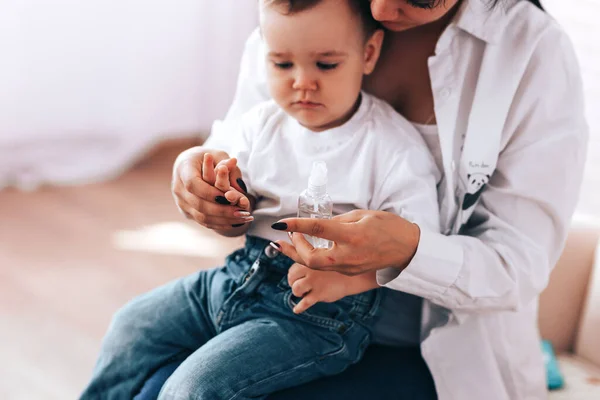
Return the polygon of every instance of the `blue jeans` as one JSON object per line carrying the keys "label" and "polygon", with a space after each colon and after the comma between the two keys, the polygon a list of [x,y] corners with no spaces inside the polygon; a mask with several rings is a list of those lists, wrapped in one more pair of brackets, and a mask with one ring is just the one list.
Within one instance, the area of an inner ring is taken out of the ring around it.
{"label": "blue jeans", "polygon": [[339,373],[360,360],[370,341],[370,329],[377,313],[381,290],[374,290],[342,299],[334,303],[319,303],[306,312],[296,316],[291,310],[299,299],[293,296],[287,281],[287,270],[293,261],[269,247],[268,241],[248,236],[246,246],[230,255],[222,268],[201,272],[158,288],[133,300],[116,314],[103,341],[102,348],[91,380],[81,399],[131,399],[139,392],[145,381],[165,365],[180,362],[179,366],[162,387],[159,399],[258,399],[287,388]]}
{"label": "blue jeans", "polygon": [[[267,400],[361,400],[375,398],[379,400],[437,400],[437,395],[433,379],[427,366],[422,357],[418,346],[406,347],[397,347],[377,345],[371,345],[366,351],[363,359],[356,364],[339,374],[318,379],[314,381],[280,391],[268,396]],[[163,367],[147,380],[143,387],[133,400],[156,400],[163,384],[181,363],[174,362]]]}

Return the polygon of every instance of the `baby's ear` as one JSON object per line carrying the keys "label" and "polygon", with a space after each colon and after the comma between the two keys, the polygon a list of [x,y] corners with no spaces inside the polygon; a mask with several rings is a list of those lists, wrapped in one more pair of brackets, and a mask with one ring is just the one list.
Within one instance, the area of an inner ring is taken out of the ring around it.
{"label": "baby's ear", "polygon": [[364,57],[364,74],[367,75],[371,74],[375,68],[375,67],[380,55],[384,37],[384,31],[381,29],[377,29],[366,42],[365,46]]}

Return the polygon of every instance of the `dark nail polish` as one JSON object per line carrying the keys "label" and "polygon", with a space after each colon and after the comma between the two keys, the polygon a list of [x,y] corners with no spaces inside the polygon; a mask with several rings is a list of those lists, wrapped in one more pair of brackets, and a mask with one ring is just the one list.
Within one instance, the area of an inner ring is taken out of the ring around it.
{"label": "dark nail polish", "polygon": [[246,225],[243,223],[241,224],[236,224],[232,225],[233,228],[237,228]]}
{"label": "dark nail polish", "polygon": [[271,225],[271,229],[283,231],[287,229],[288,227],[289,226],[285,223],[281,222],[278,222]]}
{"label": "dark nail polish", "polygon": [[281,246],[277,243],[273,242],[270,242],[270,245],[274,247],[279,250],[281,250]]}
{"label": "dark nail polish", "polygon": [[225,197],[221,196],[216,196],[215,200],[218,204],[225,205],[231,205],[231,204]]}
{"label": "dark nail polish", "polygon": [[240,178],[239,177],[236,181],[243,191],[247,193],[247,187],[244,181]]}

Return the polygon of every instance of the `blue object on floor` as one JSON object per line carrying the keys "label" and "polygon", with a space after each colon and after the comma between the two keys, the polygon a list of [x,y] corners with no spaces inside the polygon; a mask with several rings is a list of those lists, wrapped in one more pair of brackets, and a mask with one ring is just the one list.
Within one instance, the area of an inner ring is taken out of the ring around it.
{"label": "blue object on floor", "polygon": [[548,388],[550,390],[554,390],[562,388],[564,385],[564,381],[563,377],[559,368],[558,361],[555,354],[552,344],[546,340],[542,340],[542,350],[544,355],[544,359],[546,368]]}

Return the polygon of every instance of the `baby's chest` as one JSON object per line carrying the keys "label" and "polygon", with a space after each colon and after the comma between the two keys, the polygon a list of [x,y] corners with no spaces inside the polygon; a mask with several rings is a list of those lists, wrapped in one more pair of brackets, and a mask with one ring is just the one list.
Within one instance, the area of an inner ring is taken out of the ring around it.
{"label": "baby's chest", "polygon": [[264,200],[271,204],[278,203],[280,207],[289,210],[296,209],[299,195],[308,188],[310,172],[314,161],[326,161],[328,170],[327,192],[334,204],[334,210],[338,213],[349,211],[353,209],[370,209],[378,183],[370,168],[359,162],[351,162],[334,157],[323,155],[290,154],[285,160],[274,157],[268,157],[257,155],[250,158],[248,175],[253,190]]}

